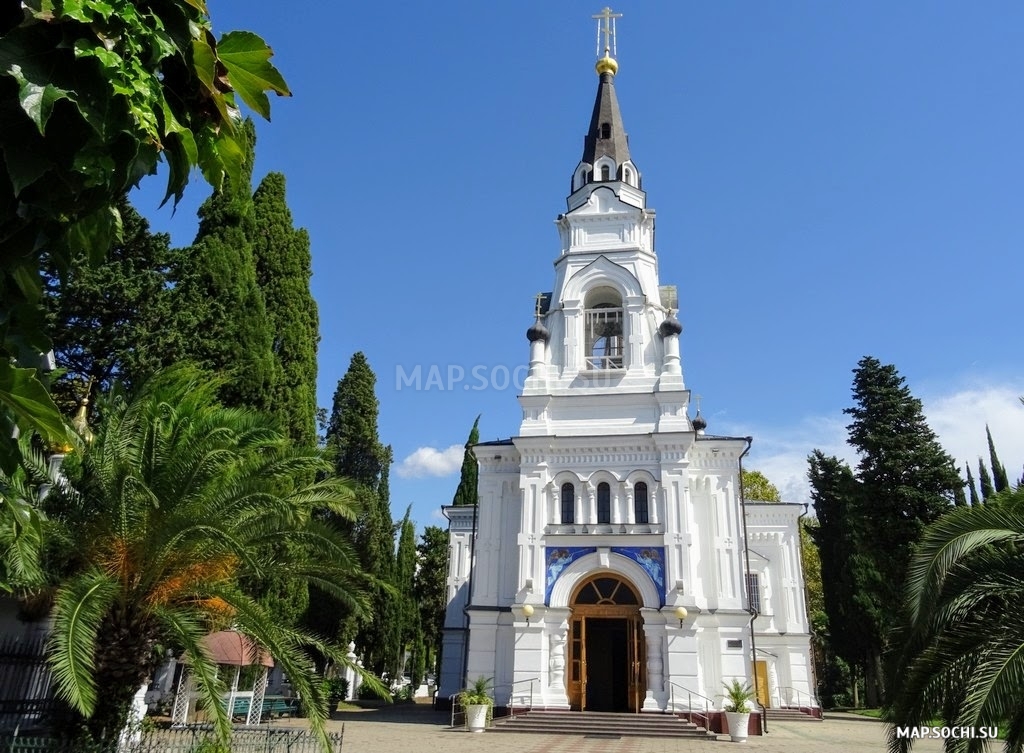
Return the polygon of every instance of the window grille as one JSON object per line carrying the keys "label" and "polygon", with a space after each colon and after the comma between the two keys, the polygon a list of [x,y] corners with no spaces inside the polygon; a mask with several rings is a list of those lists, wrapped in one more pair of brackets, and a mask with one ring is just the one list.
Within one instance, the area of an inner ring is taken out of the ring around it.
{"label": "window grille", "polygon": [[610,524],[611,512],[610,487],[608,483],[603,482],[598,485],[597,494],[597,520],[598,524]]}
{"label": "window grille", "polygon": [[634,488],[634,510],[635,522],[638,524],[649,524],[649,518],[648,488],[646,482],[638,482]]}
{"label": "window grille", "polygon": [[762,599],[759,573],[746,573],[746,582],[750,609],[758,614],[762,613]]}
{"label": "window grille", "polygon": [[573,484],[567,482],[561,486],[561,524],[574,524],[575,492]]}

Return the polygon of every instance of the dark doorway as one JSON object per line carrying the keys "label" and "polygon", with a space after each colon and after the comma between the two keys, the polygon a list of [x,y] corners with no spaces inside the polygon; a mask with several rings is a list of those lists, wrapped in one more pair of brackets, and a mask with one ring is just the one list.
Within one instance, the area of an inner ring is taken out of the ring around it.
{"label": "dark doorway", "polygon": [[588,618],[586,622],[586,709],[591,711],[622,712],[628,711],[628,690],[627,619],[603,618]]}

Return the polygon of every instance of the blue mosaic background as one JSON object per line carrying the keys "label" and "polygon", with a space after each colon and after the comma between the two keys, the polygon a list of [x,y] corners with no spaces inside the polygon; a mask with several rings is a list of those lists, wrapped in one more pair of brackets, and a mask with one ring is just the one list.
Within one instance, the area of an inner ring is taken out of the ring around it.
{"label": "blue mosaic background", "polygon": [[[652,580],[659,595],[659,606],[665,606],[665,586],[664,547],[612,547],[610,552],[626,557],[640,565]],[[550,599],[554,584],[564,570],[576,560],[591,553],[596,553],[597,547],[558,547],[554,548],[546,548],[546,571],[545,604],[550,606]]]}

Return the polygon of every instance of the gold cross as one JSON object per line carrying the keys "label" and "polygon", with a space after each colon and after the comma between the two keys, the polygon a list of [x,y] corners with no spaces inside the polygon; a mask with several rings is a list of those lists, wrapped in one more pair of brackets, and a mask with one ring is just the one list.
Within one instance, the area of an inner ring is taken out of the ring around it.
{"label": "gold cross", "polygon": [[597,40],[597,55],[600,56],[600,38],[603,33],[604,37],[604,51],[606,56],[610,55],[614,57],[616,53],[615,48],[615,19],[622,17],[621,13],[616,14],[611,11],[610,7],[605,7],[600,14],[591,16],[598,21]]}

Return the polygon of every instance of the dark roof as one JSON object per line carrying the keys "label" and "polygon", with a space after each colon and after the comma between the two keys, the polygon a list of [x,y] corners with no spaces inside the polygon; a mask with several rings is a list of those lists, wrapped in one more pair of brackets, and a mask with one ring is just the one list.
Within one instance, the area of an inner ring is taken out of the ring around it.
{"label": "dark roof", "polygon": [[[608,155],[620,166],[630,159],[628,145],[628,140],[623,124],[615,92],[612,72],[600,73],[600,81],[589,130],[586,136],[582,161],[593,165],[598,157]],[[602,124],[609,124],[609,134],[607,138],[602,137]]]}
{"label": "dark roof", "polygon": [[491,441],[479,442],[474,446],[502,446],[513,445],[513,442],[511,438],[506,439],[496,440]]}

